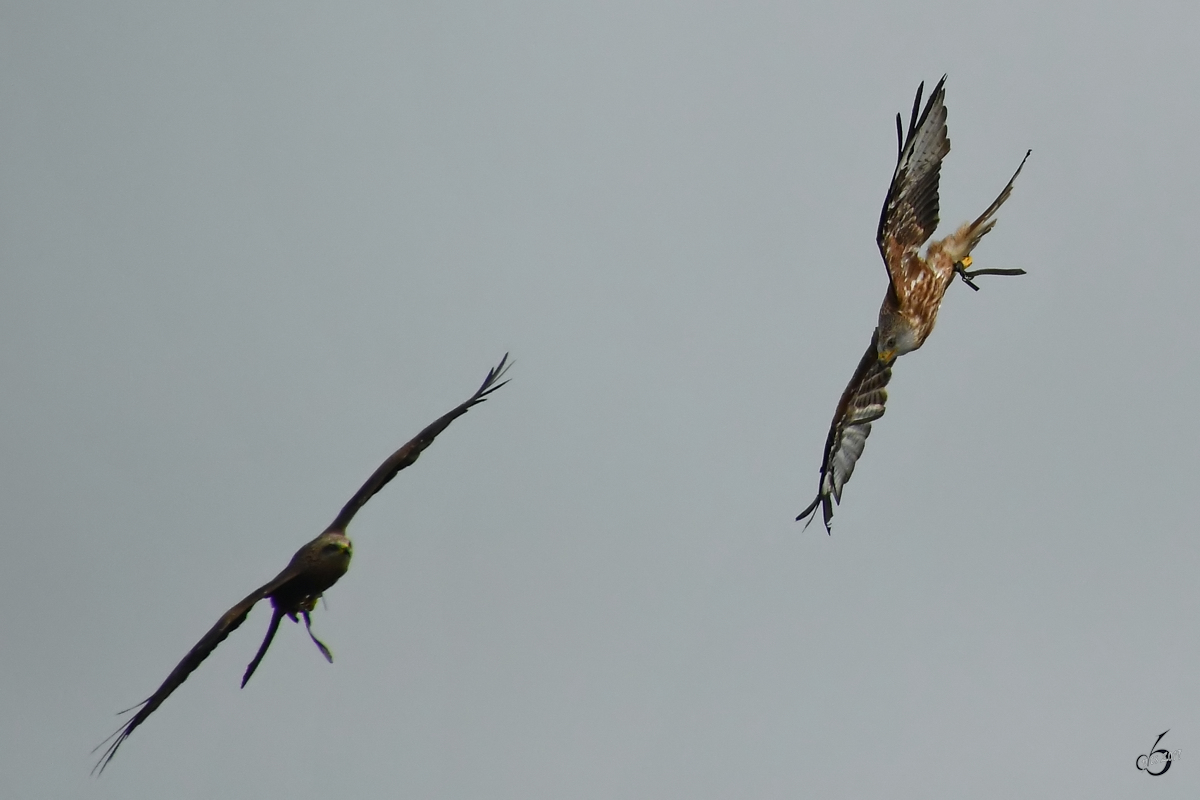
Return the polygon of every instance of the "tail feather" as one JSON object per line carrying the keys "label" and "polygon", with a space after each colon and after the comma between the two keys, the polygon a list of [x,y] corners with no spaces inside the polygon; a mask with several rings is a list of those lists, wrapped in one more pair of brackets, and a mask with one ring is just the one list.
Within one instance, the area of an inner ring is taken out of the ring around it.
{"label": "tail feather", "polygon": [[968,225],[964,225],[947,243],[952,245],[949,249],[955,262],[961,261],[968,256],[986,234],[991,231],[997,221],[993,217],[1012,193],[1014,182],[1032,151],[1028,150],[1017,169],[1005,187],[993,202],[978,218]]}

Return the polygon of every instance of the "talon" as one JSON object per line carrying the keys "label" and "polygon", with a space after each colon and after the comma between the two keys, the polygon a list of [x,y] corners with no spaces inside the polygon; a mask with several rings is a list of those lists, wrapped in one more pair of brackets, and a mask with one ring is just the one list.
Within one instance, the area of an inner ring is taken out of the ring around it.
{"label": "talon", "polygon": [[968,255],[963,258],[960,262],[961,267],[964,269],[969,268],[973,262],[973,259]]}

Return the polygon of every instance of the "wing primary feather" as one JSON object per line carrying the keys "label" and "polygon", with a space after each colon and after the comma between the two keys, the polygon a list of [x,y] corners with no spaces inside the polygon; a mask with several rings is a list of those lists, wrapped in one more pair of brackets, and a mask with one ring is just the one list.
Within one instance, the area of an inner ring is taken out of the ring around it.
{"label": "wing primary feather", "polygon": [[924,82],[922,81],[917,89],[911,114],[908,134],[910,140],[917,127],[920,104],[923,94]]}

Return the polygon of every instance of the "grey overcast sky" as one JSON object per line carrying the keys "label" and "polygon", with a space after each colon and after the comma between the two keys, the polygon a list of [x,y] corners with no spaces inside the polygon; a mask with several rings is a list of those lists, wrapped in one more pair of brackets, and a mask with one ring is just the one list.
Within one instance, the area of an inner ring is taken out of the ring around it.
{"label": "grey overcast sky", "polygon": [[[1200,206],[1200,6],[1192,2],[885,2],[67,3],[0,3],[0,493],[9,544],[0,565],[0,793],[4,798],[830,798],[1195,797],[1200,790],[1200,659],[1195,508],[1200,450],[1196,235]],[[895,157],[894,114],[946,72],[951,146],[942,174],[942,233],[984,210],[1030,147],[1034,152],[975,262],[1030,273],[951,289],[929,344],[898,362],[888,402],[828,535],[792,521],[814,494],[829,417],[870,336],[886,281],[873,236]],[[237,686],[270,618],[262,605],[129,740],[99,781],[89,752],[233,603],[277,572],[398,444],[469,395],[505,351],[513,352],[512,383],[458,422],[354,520],[355,563],[314,616],[337,661],[327,665],[299,627],[287,623],[249,686]],[[1157,779],[1134,768],[1163,730],[1180,760]]]}

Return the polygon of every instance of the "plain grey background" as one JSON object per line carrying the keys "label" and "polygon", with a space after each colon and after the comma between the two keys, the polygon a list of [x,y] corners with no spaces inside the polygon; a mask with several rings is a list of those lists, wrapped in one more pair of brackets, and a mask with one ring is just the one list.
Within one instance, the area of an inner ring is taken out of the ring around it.
{"label": "plain grey background", "polygon": [[[7,798],[418,797],[443,798],[1194,797],[1200,788],[1200,648],[1196,644],[1197,290],[1199,8],[1193,3],[638,3],[5,3],[0,6],[0,502],[8,527],[0,574],[0,794]],[[951,151],[942,170],[942,233],[984,210],[1030,147],[1034,153],[975,262],[1030,273],[951,287],[934,336],[896,367],[887,415],[877,426],[828,535],[791,521],[813,496],[830,415],[869,338],[886,279],[873,236],[895,156],[894,114],[946,72]],[[337,661],[327,665],[299,628],[287,623],[249,687],[237,686],[270,616],[262,605],[126,743],[99,781],[88,751],[120,722],[113,714],[147,696],[224,610],[280,569],[394,448],[468,395],[505,351],[513,352],[512,383],[454,425],[354,520],[355,562],[314,618]],[[1168,774],[1150,779],[1133,762],[1168,727],[1163,745],[1182,754]]]}

